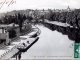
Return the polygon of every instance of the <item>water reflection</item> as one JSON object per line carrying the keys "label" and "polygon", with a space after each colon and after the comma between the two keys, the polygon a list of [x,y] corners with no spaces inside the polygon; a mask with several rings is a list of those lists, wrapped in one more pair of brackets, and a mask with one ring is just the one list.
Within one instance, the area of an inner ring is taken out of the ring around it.
{"label": "water reflection", "polygon": [[71,40],[75,41],[75,43],[79,43],[80,41],[80,29],[73,28],[60,26],[52,24],[46,23],[43,24],[43,25],[53,31],[55,30],[62,33],[64,35],[68,35],[68,38]]}

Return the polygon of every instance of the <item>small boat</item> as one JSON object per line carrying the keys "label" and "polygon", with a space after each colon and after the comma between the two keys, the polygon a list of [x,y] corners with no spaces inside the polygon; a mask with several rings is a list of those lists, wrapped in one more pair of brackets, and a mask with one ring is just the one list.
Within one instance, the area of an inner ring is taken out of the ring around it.
{"label": "small boat", "polygon": [[39,28],[38,30],[35,34],[30,37],[30,38],[34,38],[40,35],[41,32]]}
{"label": "small boat", "polygon": [[16,48],[21,52],[25,52],[27,47],[25,48]]}
{"label": "small boat", "polygon": [[37,33],[31,36],[33,39],[33,37],[37,37]]}

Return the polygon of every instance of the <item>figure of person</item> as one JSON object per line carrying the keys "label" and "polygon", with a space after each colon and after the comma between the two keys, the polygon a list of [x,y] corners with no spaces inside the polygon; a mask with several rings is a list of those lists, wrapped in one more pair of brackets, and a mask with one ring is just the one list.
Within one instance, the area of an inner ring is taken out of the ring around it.
{"label": "figure of person", "polygon": [[25,43],[22,44],[25,46]]}
{"label": "figure of person", "polygon": [[19,52],[18,59],[19,60],[21,59],[21,52]]}
{"label": "figure of person", "polygon": [[30,44],[28,40],[27,42],[29,44]]}
{"label": "figure of person", "polygon": [[16,56],[16,60],[17,60],[17,54]]}

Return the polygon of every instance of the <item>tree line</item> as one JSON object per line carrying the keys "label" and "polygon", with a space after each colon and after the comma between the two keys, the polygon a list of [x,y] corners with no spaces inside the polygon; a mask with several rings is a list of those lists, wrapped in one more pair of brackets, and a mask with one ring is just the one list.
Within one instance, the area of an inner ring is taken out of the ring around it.
{"label": "tree line", "polygon": [[64,12],[53,12],[51,17],[50,18],[51,21],[56,21],[69,24],[74,27],[76,27],[80,28],[80,9],[75,9],[74,11],[66,12],[68,11]]}
{"label": "tree line", "polygon": [[[13,15],[6,15],[0,19],[0,24],[10,24],[11,23],[22,24],[23,21],[27,19],[30,23],[32,20],[36,20],[37,23],[40,19],[42,19],[44,23],[44,19],[46,19],[50,21],[56,21],[69,24],[74,27],[76,27],[80,28],[80,9],[75,9],[75,10],[68,12],[70,11],[60,12],[53,12],[52,10],[48,10],[50,11],[48,15],[48,13],[43,15],[39,15],[34,14],[34,17],[30,16],[26,16],[25,14],[20,14],[20,13]],[[38,19],[37,17],[38,16]],[[47,16],[47,17],[46,18],[46,16]]]}

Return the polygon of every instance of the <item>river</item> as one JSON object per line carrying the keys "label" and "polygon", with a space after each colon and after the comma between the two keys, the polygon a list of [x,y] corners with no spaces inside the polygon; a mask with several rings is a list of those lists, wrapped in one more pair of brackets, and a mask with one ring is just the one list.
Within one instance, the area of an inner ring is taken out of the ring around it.
{"label": "river", "polygon": [[63,33],[56,31],[58,30],[53,30],[53,31],[46,27],[42,25],[35,25],[41,30],[41,34],[39,36],[40,38],[39,39],[27,52],[23,53],[22,52],[21,59],[53,59],[57,58],[58,59],[62,58],[69,59],[73,59],[74,55],[74,41],[70,39],[69,39],[68,35],[62,34]]}

